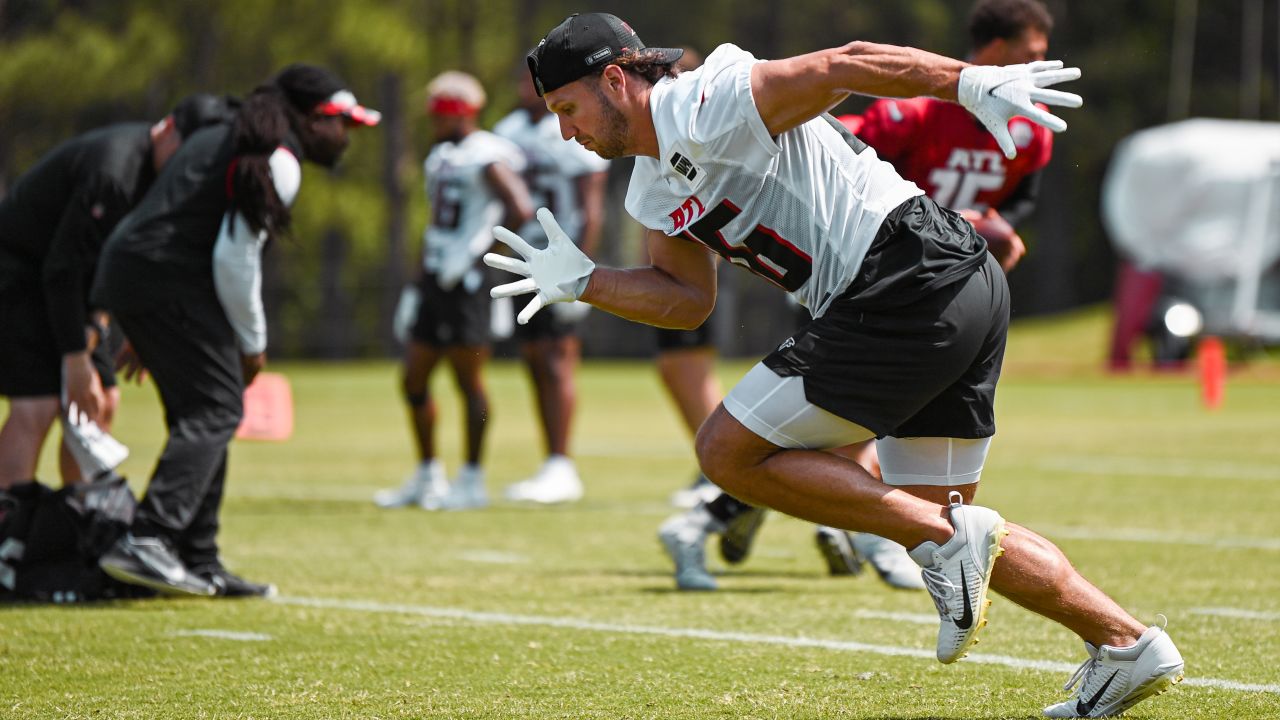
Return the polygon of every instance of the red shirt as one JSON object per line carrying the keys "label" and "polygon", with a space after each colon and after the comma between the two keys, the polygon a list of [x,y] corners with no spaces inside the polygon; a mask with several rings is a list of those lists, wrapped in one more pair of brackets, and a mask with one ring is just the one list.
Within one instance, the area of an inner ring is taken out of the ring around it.
{"label": "red shirt", "polygon": [[838,119],[857,136],[875,149],[879,157],[891,163],[904,178],[914,182],[939,204],[954,210],[999,208],[1025,178],[1043,168],[1050,160],[1053,133],[1023,117],[1014,117],[1008,125],[1018,151],[1017,158],[1008,160],[986,128],[960,105],[930,98],[878,99],[861,115],[842,116]]}

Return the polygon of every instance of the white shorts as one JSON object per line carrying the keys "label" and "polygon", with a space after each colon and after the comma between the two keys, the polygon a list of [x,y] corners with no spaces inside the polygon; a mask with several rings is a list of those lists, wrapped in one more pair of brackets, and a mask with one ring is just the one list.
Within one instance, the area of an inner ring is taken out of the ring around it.
{"label": "white shorts", "polygon": [[[826,450],[842,447],[875,437],[871,431],[812,404],[806,400],[802,376],[782,377],[758,362],[722,401],[726,411],[751,431],[772,444],[785,448]],[[991,441],[991,437],[975,439],[915,437],[899,438],[885,436],[876,442],[884,483],[897,486],[913,485],[960,486],[978,482]]]}

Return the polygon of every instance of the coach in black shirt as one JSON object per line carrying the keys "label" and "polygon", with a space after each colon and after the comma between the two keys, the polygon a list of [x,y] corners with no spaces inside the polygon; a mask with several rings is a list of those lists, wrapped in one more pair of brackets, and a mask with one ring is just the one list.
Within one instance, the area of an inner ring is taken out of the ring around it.
{"label": "coach in black shirt", "polygon": [[180,149],[144,201],[108,238],[93,290],[94,303],[111,311],[158,387],[170,433],[129,532],[101,558],[101,567],[114,578],[166,592],[229,596],[272,595],[273,586],[249,582],[228,572],[219,559],[216,538],[229,444],[243,416],[243,390],[265,364],[266,330],[260,294],[262,249],[271,238],[288,230],[290,207],[301,181],[300,159],[332,167],[345,150],[350,126],[377,124],[378,114],[359,105],[340,79],[325,69],[294,64],[245,99],[232,124],[202,130]]}
{"label": "coach in black shirt", "polygon": [[[0,433],[0,490],[33,479],[44,440],[60,408],[59,397],[64,388],[69,401],[101,425],[108,426],[118,398],[110,361],[103,343],[106,317],[89,313],[87,295],[104,239],[122,218],[141,200],[161,169],[183,141],[201,127],[230,119],[225,100],[204,94],[189,96],[159,123],[123,123],[91,131],[59,145],[19,178],[0,205],[0,394],[10,398],[10,412]],[[64,483],[79,480],[79,470],[64,448],[62,466]]]}

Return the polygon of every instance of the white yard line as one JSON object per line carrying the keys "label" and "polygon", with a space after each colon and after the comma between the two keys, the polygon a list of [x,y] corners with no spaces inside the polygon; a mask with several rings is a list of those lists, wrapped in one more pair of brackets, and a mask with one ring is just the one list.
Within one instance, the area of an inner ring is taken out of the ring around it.
{"label": "white yard line", "polygon": [[[630,635],[643,635],[729,642],[774,645],[797,648],[816,648],[890,656],[910,657],[936,661],[934,650],[836,640],[671,627],[631,625],[599,622],[569,617],[522,615],[473,611],[464,609],[320,598],[278,597],[271,600],[280,604],[373,613],[398,614],[449,619],[481,624],[537,626]],[[975,653],[968,655],[967,662],[1069,674],[1076,669],[1077,663],[1039,660]],[[1187,678],[1183,684],[1227,690],[1280,694],[1280,684],[1259,684],[1212,678]]]}
{"label": "white yard line", "polygon": [[171,636],[182,637],[203,637],[248,642],[267,641],[272,640],[273,636],[257,633],[210,629],[199,629],[195,630],[178,631],[171,633]]}
{"label": "white yard line", "polygon": [[1191,614],[1243,619],[1276,622],[1280,622],[1280,612],[1267,612],[1225,607],[1202,607],[1190,609]]}

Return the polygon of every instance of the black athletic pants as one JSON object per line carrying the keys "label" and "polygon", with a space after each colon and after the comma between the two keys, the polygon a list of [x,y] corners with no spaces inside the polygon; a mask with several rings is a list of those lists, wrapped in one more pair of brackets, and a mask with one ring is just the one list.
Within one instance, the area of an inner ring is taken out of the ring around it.
{"label": "black athletic pants", "polygon": [[218,564],[216,537],[227,464],[227,447],[242,419],[244,389],[239,350],[232,330],[211,288],[158,299],[147,311],[116,312],[116,318],[158,388],[164,408],[169,436],[136,514],[132,530],[135,536],[165,537],[173,542],[185,563],[192,569]]}

